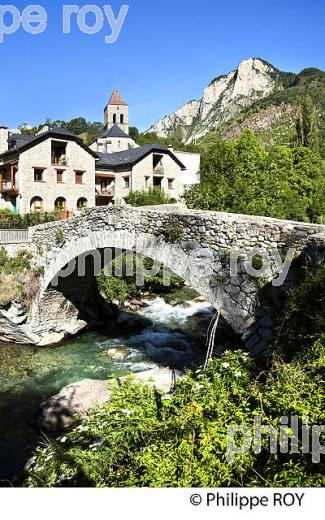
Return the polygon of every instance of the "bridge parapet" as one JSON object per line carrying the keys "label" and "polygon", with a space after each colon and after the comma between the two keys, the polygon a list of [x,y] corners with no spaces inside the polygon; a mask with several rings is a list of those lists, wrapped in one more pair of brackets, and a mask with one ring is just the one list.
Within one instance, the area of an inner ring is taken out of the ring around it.
{"label": "bridge parapet", "polygon": [[62,231],[63,239],[67,241],[76,240],[98,231],[127,229],[139,233],[161,234],[168,237],[168,232],[177,231],[183,241],[197,240],[202,247],[209,247],[213,249],[238,247],[244,250],[254,247],[276,247],[280,248],[295,247],[299,251],[303,249],[312,235],[325,233],[325,226],[313,224],[281,220],[263,217],[183,209],[185,207],[163,206],[159,207],[131,208],[133,207],[92,208],[84,210],[80,215],[64,221],[49,223],[30,228],[30,240],[45,243],[54,244],[58,228]]}
{"label": "bridge parapet", "polygon": [[29,230],[27,229],[0,229],[0,246],[3,245],[27,244],[29,240]]}

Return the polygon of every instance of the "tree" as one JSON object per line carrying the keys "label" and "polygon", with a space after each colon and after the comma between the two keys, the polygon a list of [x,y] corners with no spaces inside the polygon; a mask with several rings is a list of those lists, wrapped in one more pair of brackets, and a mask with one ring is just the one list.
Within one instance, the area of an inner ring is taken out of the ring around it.
{"label": "tree", "polygon": [[306,96],[303,100],[299,113],[296,126],[297,136],[297,141],[299,145],[315,150],[319,149],[318,129],[316,108],[310,96]]}
{"label": "tree", "polygon": [[221,142],[216,141],[203,149],[201,168],[201,184],[190,188],[185,194],[185,199],[189,207],[199,209],[259,215],[280,218],[323,223],[325,216],[325,174],[319,154],[309,148],[299,146],[292,148],[285,146],[276,146],[270,149],[265,149],[251,130],[245,130],[237,141]]}
{"label": "tree", "polygon": [[100,122],[94,122],[92,123],[88,123],[88,132],[92,134],[96,134],[100,133],[103,129],[103,124]]}
{"label": "tree", "polygon": [[130,127],[129,130],[129,134],[132,139],[136,141],[137,141],[137,139],[139,135],[139,130],[135,127]]}
{"label": "tree", "polygon": [[70,122],[66,123],[66,128],[77,135],[80,135],[88,131],[89,126],[87,122],[84,118],[75,118],[77,119],[72,119]]}
{"label": "tree", "polygon": [[152,205],[156,205],[169,204],[173,203],[173,200],[161,190],[156,188],[152,188],[146,191],[137,191],[131,192],[127,199],[127,203],[138,207]]}

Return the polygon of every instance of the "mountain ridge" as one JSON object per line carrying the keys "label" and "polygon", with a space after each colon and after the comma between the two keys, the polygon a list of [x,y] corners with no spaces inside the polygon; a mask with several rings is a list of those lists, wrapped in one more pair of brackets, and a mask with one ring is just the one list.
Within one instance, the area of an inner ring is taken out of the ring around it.
{"label": "mountain ridge", "polygon": [[[250,127],[249,121],[254,111],[263,110],[264,124],[256,121],[257,131],[272,132],[275,124],[275,134],[279,133],[277,128],[279,120],[283,120],[281,124],[285,132],[279,142],[285,142],[292,137],[294,130],[299,101],[303,94],[311,94],[318,107],[320,119],[320,128],[325,141],[325,72],[313,67],[305,69],[299,73],[281,71],[265,60],[255,57],[242,61],[234,71],[216,77],[205,87],[202,97],[198,100],[192,100],[186,103],[170,114],[162,118],[147,130],[161,137],[170,138],[176,138],[187,144],[194,143],[203,139],[210,133],[217,133],[219,138],[224,138],[220,134],[222,129],[225,135],[237,135],[239,131],[231,130],[240,119],[243,127]],[[247,118],[246,123],[242,120]]]}

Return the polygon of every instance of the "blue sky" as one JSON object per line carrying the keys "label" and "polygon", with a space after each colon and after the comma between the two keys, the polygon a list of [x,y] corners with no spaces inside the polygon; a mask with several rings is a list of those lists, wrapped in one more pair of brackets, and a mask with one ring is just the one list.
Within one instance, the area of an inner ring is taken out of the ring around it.
{"label": "blue sky", "polygon": [[[21,123],[39,124],[47,118],[69,120],[80,115],[91,121],[103,119],[103,109],[113,88],[117,86],[130,105],[130,125],[144,129],[164,115],[174,110],[189,100],[201,97],[204,86],[216,76],[233,70],[241,60],[253,56],[264,58],[282,70],[298,71],[309,66],[325,69],[324,35],[325,15],[325,4],[324,0],[130,0],[106,0],[42,1],[8,0],[8,4],[14,5],[21,11],[31,3],[43,5],[48,14],[48,27],[42,35],[29,35],[22,28],[14,34],[6,36],[0,47],[0,123],[13,127]],[[95,4],[100,7],[110,3],[116,15],[123,3],[129,4],[129,11],[116,44],[106,44],[104,38],[110,32],[107,20],[102,31],[95,35],[82,34],[73,18],[71,35],[62,35],[62,5],[67,4],[87,5]]]}

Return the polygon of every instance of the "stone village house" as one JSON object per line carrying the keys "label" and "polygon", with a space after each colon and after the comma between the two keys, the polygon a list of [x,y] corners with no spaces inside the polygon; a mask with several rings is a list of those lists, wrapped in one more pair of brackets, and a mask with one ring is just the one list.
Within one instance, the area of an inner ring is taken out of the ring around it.
{"label": "stone village house", "polygon": [[0,209],[7,208],[22,214],[30,212],[61,210],[73,214],[86,207],[102,206],[112,204],[123,204],[131,191],[144,190],[152,187],[163,190],[176,201],[180,200],[186,184],[198,183],[199,155],[174,152],[159,145],[150,145],[139,147],[128,134],[128,105],[122,98],[118,90],[114,90],[104,112],[105,131],[95,142],[88,146],[77,136],[63,128],[46,125],[34,136],[19,134],[10,134],[6,127],[0,126]]}

